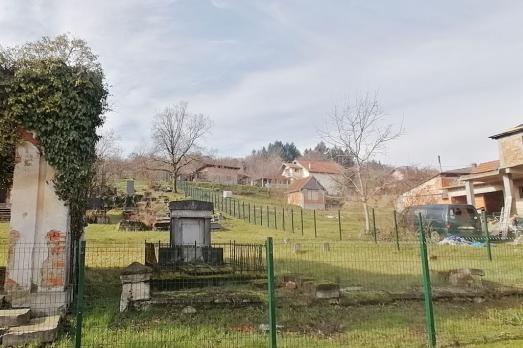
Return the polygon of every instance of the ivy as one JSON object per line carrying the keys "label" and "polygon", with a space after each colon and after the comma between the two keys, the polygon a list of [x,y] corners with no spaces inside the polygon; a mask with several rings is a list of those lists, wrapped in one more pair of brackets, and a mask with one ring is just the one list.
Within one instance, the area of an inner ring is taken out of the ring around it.
{"label": "ivy", "polygon": [[0,55],[0,189],[8,191],[12,184],[12,176],[14,168],[16,136],[16,122],[7,112],[8,91],[12,76],[12,70],[6,67],[6,63],[4,58]]}
{"label": "ivy", "polygon": [[[108,92],[103,81],[103,74],[98,70],[92,70],[79,66],[69,66],[62,59],[48,58],[24,61],[11,67],[10,71],[4,67],[0,92],[4,97],[0,109],[0,149],[13,149],[16,143],[16,135],[22,128],[34,132],[40,149],[47,161],[55,170],[54,184],[57,195],[69,206],[71,217],[71,229],[73,236],[78,237],[83,230],[88,189],[93,175],[93,165],[95,161],[95,147],[98,137],[95,130],[103,124],[103,114],[107,109],[107,98]],[[14,159],[14,151],[11,151],[12,157],[0,158],[2,167],[6,165],[0,174],[0,183],[10,184],[4,175],[11,170]]]}

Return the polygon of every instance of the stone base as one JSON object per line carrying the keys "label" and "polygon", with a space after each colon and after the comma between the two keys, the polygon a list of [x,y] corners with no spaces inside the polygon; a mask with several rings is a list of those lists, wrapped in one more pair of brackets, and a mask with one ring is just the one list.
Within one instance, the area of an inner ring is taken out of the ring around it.
{"label": "stone base", "polygon": [[71,288],[63,291],[42,291],[33,293],[17,294],[7,295],[12,308],[24,308],[29,307],[34,316],[44,316],[62,314],[64,315],[72,301],[72,293]]}
{"label": "stone base", "polygon": [[8,309],[0,310],[0,327],[7,328],[22,325],[27,323],[30,319],[30,308],[21,308],[19,309]]}
{"label": "stone base", "polygon": [[60,317],[58,314],[53,316],[43,317],[31,319],[28,324],[11,328],[4,333],[2,340],[2,345],[8,347],[24,346],[30,344],[34,344],[39,345],[43,343],[51,343],[57,338],[58,328]]}

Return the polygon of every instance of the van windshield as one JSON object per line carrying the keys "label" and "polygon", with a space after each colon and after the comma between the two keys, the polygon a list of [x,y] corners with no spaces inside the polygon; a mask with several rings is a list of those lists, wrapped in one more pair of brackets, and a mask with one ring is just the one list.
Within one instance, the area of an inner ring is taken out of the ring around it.
{"label": "van windshield", "polygon": [[478,215],[474,208],[470,207],[451,207],[449,210],[449,219],[453,222],[459,225],[473,225],[475,222],[475,217]]}

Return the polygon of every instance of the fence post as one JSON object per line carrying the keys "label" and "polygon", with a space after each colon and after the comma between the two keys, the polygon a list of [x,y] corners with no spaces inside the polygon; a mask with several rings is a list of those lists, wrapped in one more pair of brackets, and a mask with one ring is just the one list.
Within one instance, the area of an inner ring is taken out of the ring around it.
{"label": "fence post", "polygon": [[291,207],[291,225],[292,233],[294,233],[294,219],[293,210]]}
{"label": "fence post", "polygon": [[253,214],[254,222],[255,226],[257,224],[256,213],[256,206],[257,205],[253,204]]}
{"label": "fence post", "polygon": [[393,212],[394,224],[395,232],[396,242],[397,250],[400,251],[399,236],[398,226],[397,221],[397,213],[395,209]]}
{"label": "fence post", "polygon": [[341,213],[339,209],[338,211],[338,219],[339,235],[339,239],[341,242],[342,238],[342,234],[341,219]]}
{"label": "fence post", "polygon": [[285,218],[285,209],[286,208],[282,207],[282,225],[283,231],[286,231]]}
{"label": "fence post", "polygon": [[83,312],[84,290],[84,281],[85,259],[85,241],[77,240],[78,248],[77,246],[78,254],[78,290],[76,304],[76,317],[75,344],[75,348],[80,348],[82,344],[82,334]]}
{"label": "fence post", "polygon": [[313,214],[314,226],[314,236],[316,239],[317,235],[317,231],[316,218],[316,212],[317,211],[313,210]]}
{"label": "fence post", "polygon": [[426,242],[421,212],[418,217],[418,223],[419,233],[418,233],[420,245],[420,254],[421,258],[422,272],[424,295],[424,301],[426,322],[428,339],[429,346],[432,348],[436,348],[436,333],[434,319],[432,296],[432,292],[428,259],[427,249]]}
{"label": "fence post", "polygon": [[270,219],[269,208],[270,207],[266,206],[267,223],[267,228],[270,228]]}
{"label": "fence post", "polygon": [[304,235],[304,231],[303,216],[303,209],[300,209],[300,213],[301,225],[301,233],[302,237]]}
{"label": "fence post", "polygon": [[245,202],[242,202],[242,219],[245,220]]}
{"label": "fence post", "polygon": [[263,226],[263,208],[264,207],[260,206],[260,226]]}
{"label": "fence post", "polygon": [[488,225],[485,211],[483,211],[482,214],[482,220],[483,228],[485,232],[486,236],[486,241],[487,253],[489,261],[492,261],[492,257],[490,241],[490,237],[488,229]]}
{"label": "fence post", "polygon": [[248,204],[248,218],[250,224],[251,222],[251,206],[249,202]]}
{"label": "fence post", "polygon": [[275,206],[274,209],[274,225],[276,230],[278,229],[277,226],[277,211]]}
{"label": "fence post", "polygon": [[372,218],[373,228],[374,240],[376,244],[377,242],[377,233],[376,229],[375,214],[375,210],[376,209],[372,208]]}
{"label": "fence post", "polygon": [[268,237],[266,243],[266,255],[267,269],[268,287],[269,325],[270,342],[269,347],[272,348],[277,348],[276,315],[275,291],[274,278],[274,271],[273,248],[273,241],[271,237]]}

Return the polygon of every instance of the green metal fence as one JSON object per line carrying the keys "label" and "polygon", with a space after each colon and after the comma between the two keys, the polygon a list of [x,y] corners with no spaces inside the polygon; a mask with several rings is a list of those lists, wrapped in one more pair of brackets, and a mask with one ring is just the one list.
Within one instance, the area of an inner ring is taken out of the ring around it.
{"label": "green metal fence", "polygon": [[185,196],[198,200],[208,201],[213,203],[216,211],[221,213],[228,217],[238,219],[248,223],[269,229],[285,232],[289,237],[298,236],[302,239],[357,240],[387,241],[416,240],[416,234],[398,221],[396,211],[389,209],[382,209],[379,213],[370,207],[369,219],[370,229],[366,232],[365,225],[365,218],[363,212],[357,211],[343,211],[339,209],[317,210],[302,209],[299,207],[285,204],[278,206],[271,204],[262,204],[253,200],[249,200],[242,198],[228,197],[224,198],[223,192],[199,187],[185,181],[179,183],[180,188],[185,192]]}
{"label": "green metal fence", "polygon": [[[316,347],[409,347],[502,346],[511,342],[516,346],[523,341],[523,263],[523,245],[499,241],[492,243],[487,239],[479,242],[449,245],[432,242],[420,227],[416,240],[402,242],[399,247],[396,241],[306,240],[292,240],[268,239],[265,244],[219,243],[211,245],[220,256],[216,258],[205,255],[217,255],[205,249],[179,249],[157,242],[101,243],[89,242],[76,245],[77,272],[72,282],[76,301],[65,318],[63,328],[53,346],[62,347]],[[146,278],[143,273],[129,273],[129,266],[136,262],[149,267]],[[0,249],[0,268],[8,266],[8,241]],[[30,247],[26,253],[36,253],[40,248]],[[144,292],[145,283],[149,290]]]}

